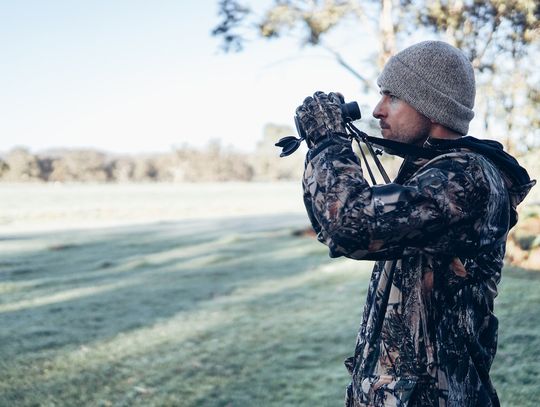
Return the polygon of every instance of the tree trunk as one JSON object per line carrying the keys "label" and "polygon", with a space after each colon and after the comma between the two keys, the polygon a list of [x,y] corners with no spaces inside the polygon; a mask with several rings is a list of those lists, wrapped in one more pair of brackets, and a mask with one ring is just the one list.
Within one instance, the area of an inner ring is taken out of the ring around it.
{"label": "tree trunk", "polygon": [[395,34],[395,27],[393,23],[392,13],[393,7],[393,0],[381,0],[381,9],[379,21],[380,21],[380,39],[381,49],[378,62],[379,68],[382,69],[387,61],[395,52],[396,43]]}

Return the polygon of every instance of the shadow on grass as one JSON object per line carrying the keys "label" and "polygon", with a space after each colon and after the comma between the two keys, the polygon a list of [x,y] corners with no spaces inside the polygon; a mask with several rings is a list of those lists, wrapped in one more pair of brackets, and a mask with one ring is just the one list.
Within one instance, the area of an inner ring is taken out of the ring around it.
{"label": "shadow on grass", "polygon": [[[42,234],[21,236],[21,244],[40,249],[18,251],[15,244],[13,254],[4,255],[2,276],[3,292],[0,308],[0,322],[3,328],[0,337],[0,353],[21,356],[25,353],[69,345],[74,346],[113,337],[120,333],[152,325],[177,313],[199,307],[200,303],[228,295],[234,290],[270,279],[289,276],[293,273],[300,273],[317,263],[305,257],[307,239],[294,238],[284,225],[299,223],[299,219],[292,216],[194,221],[88,231],[70,231],[52,235]],[[300,262],[291,270],[290,263],[296,261]],[[324,253],[323,247],[314,250]],[[12,242],[18,241],[12,236]]]}

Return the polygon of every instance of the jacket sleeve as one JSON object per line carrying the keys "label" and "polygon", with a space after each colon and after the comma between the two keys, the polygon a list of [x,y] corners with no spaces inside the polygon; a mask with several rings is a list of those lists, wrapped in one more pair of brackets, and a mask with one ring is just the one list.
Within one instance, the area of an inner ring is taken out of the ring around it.
{"label": "jacket sleeve", "polygon": [[481,228],[478,219],[482,218],[489,199],[489,186],[475,154],[457,154],[438,157],[424,166],[404,185],[394,183],[370,187],[364,178],[358,157],[354,154],[350,145],[336,144],[326,148],[312,158],[308,152],[303,179],[304,203],[318,239],[329,247],[331,257],[345,256],[355,259],[369,259],[373,260],[397,258],[409,252],[420,250],[448,255],[474,253],[480,245],[489,243],[481,234]]}

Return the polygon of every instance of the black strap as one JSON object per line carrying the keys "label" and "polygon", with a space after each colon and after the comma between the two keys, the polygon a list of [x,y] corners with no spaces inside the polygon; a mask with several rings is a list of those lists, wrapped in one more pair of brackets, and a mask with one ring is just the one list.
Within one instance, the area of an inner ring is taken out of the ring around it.
{"label": "black strap", "polygon": [[431,159],[444,154],[464,148],[481,155],[489,159],[500,169],[513,179],[517,185],[524,185],[531,182],[529,175],[525,169],[519,165],[516,159],[504,151],[501,144],[492,140],[480,140],[471,136],[467,136],[454,140],[441,140],[445,143],[441,145],[439,149],[437,145],[431,146],[434,148],[425,148],[399,142],[376,137],[369,136],[364,133],[363,136],[369,142],[376,145],[388,148],[403,156],[412,156]]}
{"label": "black strap", "polygon": [[366,135],[365,137],[370,143],[391,149],[397,153],[402,154],[408,156],[413,156],[430,159],[434,158],[442,154],[442,152],[431,149],[424,148],[409,144],[381,138],[369,136]]}

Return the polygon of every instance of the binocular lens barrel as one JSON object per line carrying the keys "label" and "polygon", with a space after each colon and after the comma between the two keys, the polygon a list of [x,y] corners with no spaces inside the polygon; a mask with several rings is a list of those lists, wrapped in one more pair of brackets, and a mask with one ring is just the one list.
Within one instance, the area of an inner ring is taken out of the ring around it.
{"label": "binocular lens barrel", "polygon": [[352,101],[354,102],[345,103],[341,105],[342,115],[342,117],[345,122],[349,122],[353,121],[358,120],[361,118],[361,114],[359,106],[356,102]]}

